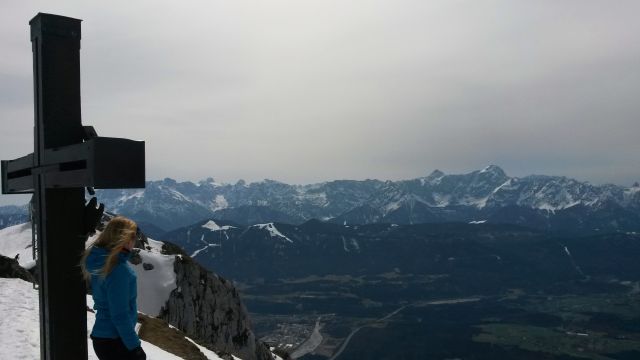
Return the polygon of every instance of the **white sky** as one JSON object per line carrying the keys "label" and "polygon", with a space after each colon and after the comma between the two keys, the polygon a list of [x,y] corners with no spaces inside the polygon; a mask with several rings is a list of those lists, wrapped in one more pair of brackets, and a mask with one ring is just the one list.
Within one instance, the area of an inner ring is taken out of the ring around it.
{"label": "white sky", "polygon": [[[640,100],[640,1],[533,0],[529,1],[403,1],[290,0],[286,1],[2,1],[0,10],[0,158],[11,159],[32,152],[32,59],[28,22],[39,11],[83,19],[81,64],[84,125],[93,125],[100,135],[146,140],[148,180],[170,177],[180,180],[197,180],[211,176],[220,182],[253,181],[269,178],[291,183],[307,183],[338,179],[402,179],[428,175],[435,167],[448,173],[467,172],[495,163],[515,177],[535,173],[567,176],[596,183],[610,182],[627,185],[640,178]],[[7,196],[0,196],[0,204],[7,203]]]}

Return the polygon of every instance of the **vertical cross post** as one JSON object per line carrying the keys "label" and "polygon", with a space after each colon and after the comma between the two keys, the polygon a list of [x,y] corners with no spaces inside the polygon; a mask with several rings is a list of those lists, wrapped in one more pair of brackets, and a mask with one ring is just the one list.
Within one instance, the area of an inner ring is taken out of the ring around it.
{"label": "vertical cross post", "polygon": [[[37,264],[40,277],[40,288],[41,360],[87,359],[86,304],[86,292],[79,265],[86,238],[83,231],[84,188],[47,188],[45,180],[46,173],[35,171],[34,176],[34,195],[37,217],[36,221],[38,258]],[[34,135],[34,168],[44,164],[45,150],[83,142],[80,96],[80,58],[81,20],[55,15],[39,14],[30,21],[33,57],[35,130]]]}
{"label": "vertical cross post", "polygon": [[85,210],[84,186],[104,189],[123,188],[145,188],[145,159],[144,142],[120,138],[98,137],[92,127],[83,127],[81,120],[80,87],[80,20],[54,15],[40,13],[30,21],[33,57],[35,126],[34,131],[34,153],[17,159],[0,161],[3,194],[34,193],[34,215],[33,222],[37,259],[37,271],[39,276],[41,360],[87,360],[86,289],[79,264],[85,247],[86,234],[95,224],[95,215],[102,211],[95,209],[95,201]]}

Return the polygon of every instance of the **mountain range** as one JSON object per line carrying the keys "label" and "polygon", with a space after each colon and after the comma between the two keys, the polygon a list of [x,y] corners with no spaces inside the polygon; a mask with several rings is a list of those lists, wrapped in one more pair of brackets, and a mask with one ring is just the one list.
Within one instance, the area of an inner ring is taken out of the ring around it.
{"label": "mountain range", "polygon": [[[109,211],[130,217],[137,221],[148,235],[157,237],[168,231],[193,224],[204,219],[213,219],[230,221],[243,225],[274,222],[298,225],[312,219],[341,224],[361,224],[384,223],[409,224],[459,222],[516,224],[543,231],[563,233],[582,234],[640,231],[640,185],[636,183],[629,187],[610,184],[596,185],[560,176],[534,175],[519,177],[508,176],[499,166],[492,165],[464,174],[446,174],[437,169],[427,176],[408,180],[393,181],[371,180],[338,180],[306,185],[292,185],[272,180],[249,183],[241,180],[234,184],[216,183],[212,177],[199,182],[178,182],[170,178],[146,182],[146,189],[99,190],[97,196]],[[0,207],[0,228],[25,221],[27,212],[24,207]]]}
{"label": "mountain range", "polygon": [[427,176],[409,180],[392,181],[372,180],[339,180],[307,185],[292,185],[272,180],[248,183],[241,180],[234,184],[219,184],[211,178],[198,182],[180,182],[167,178],[163,180],[147,182],[146,189],[98,191],[98,197],[110,211],[129,216],[150,228],[150,233],[166,231],[189,225],[204,219],[228,220],[244,225],[271,222],[298,224],[313,219],[342,224],[398,223],[404,224],[456,222],[482,222],[516,224],[546,231],[590,233],[640,231],[640,187],[637,183],[630,187],[609,184],[595,185],[560,176],[533,175],[522,177],[510,177],[498,166],[492,165],[469,173],[449,175],[437,169]]}

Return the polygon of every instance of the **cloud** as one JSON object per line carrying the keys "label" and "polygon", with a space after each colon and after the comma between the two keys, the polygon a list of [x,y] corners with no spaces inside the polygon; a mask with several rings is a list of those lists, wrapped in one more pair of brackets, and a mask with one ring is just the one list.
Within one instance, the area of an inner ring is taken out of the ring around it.
{"label": "cloud", "polygon": [[629,183],[638,177],[640,147],[634,137],[640,130],[638,95],[640,91],[640,25],[635,19],[640,3],[620,0],[605,6],[599,1],[474,2],[468,1],[198,1],[182,3],[144,1],[97,3],[74,1],[55,6],[47,2],[22,2],[4,6],[0,14],[0,96],[0,120],[11,132],[0,134],[0,152],[5,159],[28,152],[31,127],[31,56],[27,22],[38,10],[83,18],[82,67],[83,121],[96,127],[101,135],[146,139],[149,178],[197,179],[212,176],[224,181],[271,179],[300,183],[342,178],[403,178],[421,176],[436,168],[452,171],[469,171],[495,162],[515,176],[533,172],[565,175],[595,182]]}

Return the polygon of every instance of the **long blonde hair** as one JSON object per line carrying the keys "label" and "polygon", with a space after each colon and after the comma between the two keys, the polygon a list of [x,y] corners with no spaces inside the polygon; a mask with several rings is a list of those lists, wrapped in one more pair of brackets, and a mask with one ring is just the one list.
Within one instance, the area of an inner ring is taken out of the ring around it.
{"label": "long blonde hair", "polygon": [[137,231],[137,224],[133,221],[120,215],[111,219],[103,230],[98,236],[96,240],[84,251],[81,262],[81,266],[84,278],[89,281],[92,274],[86,269],[86,262],[87,258],[94,246],[100,247],[109,251],[104,265],[99,273],[103,278],[110,274],[117,262],[119,254],[127,243],[135,239]]}

